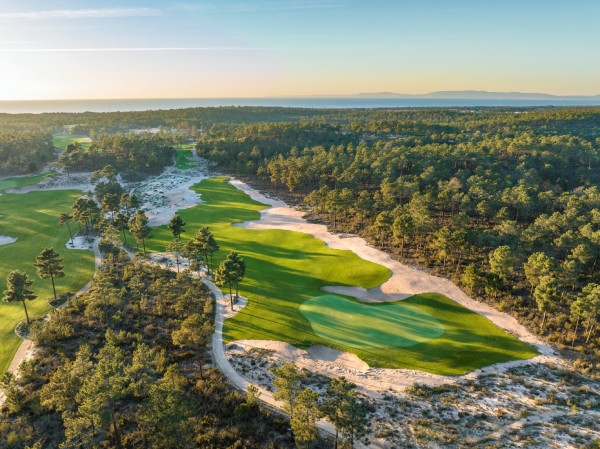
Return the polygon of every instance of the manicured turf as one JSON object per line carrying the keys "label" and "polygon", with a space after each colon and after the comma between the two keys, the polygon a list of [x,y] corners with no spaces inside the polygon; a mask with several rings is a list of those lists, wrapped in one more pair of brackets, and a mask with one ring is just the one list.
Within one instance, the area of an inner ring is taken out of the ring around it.
{"label": "manicured turf", "polygon": [[[224,340],[257,339],[285,341],[303,349],[318,343],[355,353],[372,366],[392,368],[412,368],[439,374],[458,375],[492,363],[532,357],[537,351],[501,330],[485,318],[468,310],[442,295],[434,294],[417,295],[398,303],[364,305],[354,300],[337,295],[324,295],[320,288],[327,285],[345,285],[372,288],[384,282],[391,274],[386,268],[363,260],[350,251],[333,250],[308,234],[276,230],[255,230],[233,227],[233,223],[259,219],[259,210],[267,207],[250,199],[247,195],[228,184],[226,178],[210,178],[193,187],[202,195],[204,204],[178,212],[188,224],[183,239],[189,238],[202,225],[210,226],[221,248],[219,255],[222,259],[231,250],[237,250],[247,261],[247,277],[240,286],[240,293],[250,298],[249,305],[224,324]],[[154,230],[148,246],[153,251],[164,251],[172,236],[164,225]],[[366,339],[353,334],[350,319],[359,325],[357,332],[372,332],[373,342],[369,345]],[[398,320],[404,329],[393,329],[392,324],[384,321]],[[330,316],[326,310],[327,301],[333,305]]]}
{"label": "manicured turf", "polygon": [[178,169],[185,170],[193,168],[197,166],[197,162],[196,162],[191,159],[192,155],[192,149],[190,145],[182,146],[176,149],[177,153],[176,166]]}
{"label": "manicured turf", "polygon": [[56,172],[50,172],[31,176],[18,177],[5,179],[0,181],[0,195],[4,190],[13,189],[17,189],[26,186],[38,183],[40,181],[55,173]]}
{"label": "manicured turf", "polygon": [[54,146],[64,151],[68,145],[73,143],[79,142],[81,149],[88,149],[91,143],[89,137],[85,136],[76,136],[68,134],[53,134],[53,142]]}
{"label": "manicured turf", "polygon": [[393,303],[369,304],[352,299],[337,295],[321,295],[304,302],[300,306],[300,311],[310,322],[313,330],[317,335],[329,341],[356,349],[389,348],[402,348],[411,346],[439,336],[444,332],[444,328],[434,316],[423,312],[420,308],[405,301],[401,301]]}
{"label": "manicured turf", "polygon": [[[32,288],[39,297],[35,300],[26,302],[30,317],[44,316],[50,309],[47,299],[53,295],[50,281],[39,279],[32,265],[40,251],[46,247],[54,247],[64,259],[66,277],[57,280],[57,293],[77,290],[85,285],[92,277],[94,266],[92,251],[69,250],[64,246],[69,237],[67,227],[58,225],[58,215],[64,211],[69,211],[71,206],[81,193],[73,191],[50,191],[48,192],[33,192],[21,195],[3,193],[0,197],[0,235],[7,235],[19,239],[14,243],[0,246],[0,298],[6,286],[6,278],[9,272],[15,269],[25,270],[34,280]],[[14,327],[20,321],[25,319],[22,303],[8,303],[0,302],[0,373],[5,371],[21,341],[14,333]],[[17,178],[19,183],[26,183],[33,178]]]}

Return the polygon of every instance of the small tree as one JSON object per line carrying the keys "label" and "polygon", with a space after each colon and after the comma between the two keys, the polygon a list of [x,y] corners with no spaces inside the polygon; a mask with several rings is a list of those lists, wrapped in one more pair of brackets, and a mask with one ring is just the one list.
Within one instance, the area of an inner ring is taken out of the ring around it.
{"label": "small tree", "polygon": [[273,397],[277,400],[283,401],[283,409],[290,415],[290,419],[294,420],[297,401],[302,391],[302,379],[304,375],[298,371],[297,367],[294,362],[290,362],[280,367],[272,368],[271,371],[275,377],[273,383],[275,390]]}
{"label": "small tree", "polygon": [[184,246],[181,240],[177,237],[170,242],[167,247],[167,251],[173,254],[175,258],[177,269],[177,273],[181,272],[180,271],[180,259],[184,251]]}
{"label": "small tree", "polygon": [[4,294],[3,301],[9,302],[22,301],[27,321],[28,325],[30,322],[25,302],[25,300],[34,300],[37,296],[29,288],[33,282],[25,272],[18,270],[16,270],[9,273],[7,277],[7,289],[3,292]]}
{"label": "small tree", "polygon": [[202,255],[204,261],[207,268],[207,273],[210,274],[212,270],[212,258],[215,252],[218,251],[219,247],[215,240],[209,227],[202,227],[194,236],[193,240],[194,244],[198,250]]}
{"label": "small tree", "polygon": [[185,228],[186,222],[180,217],[182,216],[175,214],[171,219],[169,225],[168,225],[171,230],[175,238],[180,238],[181,234],[185,232],[184,226]]}
{"label": "small tree", "polygon": [[201,265],[200,260],[200,251],[196,242],[195,239],[193,239],[186,242],[183,247],[182,255],[189,260],[189,266],[190,270],[196,270],[200,274]]}
{"label": "small tree", "polygon": [[244,279],[246,271],[246,265],[244,259],[240,257],[238,253],[233,251],[227,256],[232,262],[235,268],[234,269],[235,271],[234,280],[236,288],[236,300],[239,296],[239,283]]}
{"label": "small tree", "polygon": [[348,443],[352,449],[356,440],[364,437],[367,433],[368,428],[367,413],[366,407],[363,401],[359,398],[354,385],[350,383],[342,376],[336,379],[332,379],[326,391],[326,400],[323,408],[325,415],[336,428],[335,443],[335,448],[338,448],[339,433]]}
{"label": "small tree", "polygon": [[[587,333],[586,343],[588,343],[590,339],[597,322],[597,317],[600,310],[600,285],[594,283],[590,283],[583,288],[576,301],[572,304],[571,309],[573,314],[577,315],[577,322],[581,316],[585,321],[586,327],[583,334]],[[578,331],[576,326],[575,333]]]}
{"label": "small tree", "polygon": [[507,282],[513,273],[514,259],[512,252],[509,246],[500,246],[490,253],[489,256],[490,271],[498,276],[503,282]]}
{"label": "small tree", "polygon": [[57,297],[55,283],[55,278],[61,278],[65,276],[64,270],[63,259],[53,248],[46,248],[37,256],[36,261],[33,265],[36,269],[38,276],[43,279],[50,279],[52,283],[54,298],[57,301]]}
{"label": "small tree", "polygon": [[312,442],[318,437],[318,429],[316,423],[321,415],[318,402],[319,394],[306,387],[296,398],[296,404],[294,416],[291,420],[291,427],[294,437],[294,441],[299,449],[307,449]]}
{"label": "small tree", "polygon": [[174,345],[184,348],[196,353],[200,356],[200,374],[203,378],[203,361],[202,352],[206,347],[210,339],[214,329],[211,323],[198,314],[194,314],[182,321],[180,328],[172,332],[172,340]]}
{"label": "small tree", "polygon": [[122,234],[123,242],[126,246],[127,244],[126,231],[128,228],[128,223],[131,217],[125,212],[126,213],[120,212],[116,215],[116,216],[114,220],[114,226],[120,230]]}
{"label": "small tree", "polygon": [[59,217],[59,224],[63,225],[66,224],[68,228],[70,239],[71,244],[72,248],[74,246],[73,237],[72,231],[70,227],[70,222],[73,218],[74,217],[70,214],[66,213],[61,213]]}
{"label": "small tree", "polygon": [[544,329],[547,312],[553,310],[560,297],[557,280],[550,276],[542,276],[537,286],[534,291],[534,295],[539,311],[544,313],[541,325],[542,332]]}
{"label": "small tree", "polygon": [[539,285],[541,277],[550,275],[553,267],[553,263],[552,259],[542,252],[537,252],[532,254],[524,265],[524,270],[526,278],[531,287],[530,294],[533,294],[534,289]]}
{"label": "small tree", "polygon": [[148,224],[148,218],[142,210],[138,210],[129,221],[129,228],[135,239],[138,244],[142,242],[144,255],[146,255],[145,241],[150,235],[151,228]]}
{"label": "small tree", "polygon": [[220,263],[218,268],[215,273],[215,284],[220,287],[229,287],[230,297],[230,303],[231,309],[233,312],[233,295],[232,290],[236,280],[237,271],[237,267],[230,258],[228,258]]}

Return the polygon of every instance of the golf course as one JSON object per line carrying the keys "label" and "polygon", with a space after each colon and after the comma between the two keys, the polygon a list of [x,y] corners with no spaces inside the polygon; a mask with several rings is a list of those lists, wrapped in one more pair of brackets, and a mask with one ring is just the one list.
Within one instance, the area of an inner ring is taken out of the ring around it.
{"label": "golf course", "polygon": [[[324,242],[304,233],[280,230],[257,230],[231,226],[235,223],[261,219],[259,211],[267,206],[252,200],[249,196],[228,183],[224,176],[204,180],[192,188],[200,194],[204,203],[178,212],[187,223],[183,240],[189,239],[201,226],[210,226],[220,248],[215,261],[223,259],[230,250],[238,251],[247,263],[246,277],[240,285],[240,294],[249,298],[249,304],[225,323],[223,334],[225,342],[248,339],[283,341],[303,349],[317,343],[354,353],[373,367],[415,369],[441,375],[459,375],[493,363],[529,358],[537,354],[534,348],[505,332],[484,317],[439,294],[418,294],[402,301],[382,303],[362,303],[356,299],[334,294],[324,294],[321,287],[334,285],[373,288],[385,282],[391,274],[387,268],[362,259],[352,252],[329,248]],[[147,246],[152,251],[163,252],[173,235],[165,225],[154,229]]]}
{"label": "golf course", "polygon": [[[51,308],[47,300],[53,295],[50,281],[40,279],[36,274],[33,264],[37,255],[46,247],[53,247],[64,259],[65,277],[57,280],[57,293],[75,292],[82,287],[91,279],[94,267],[94,257],[91,251],[66,249],[65,245],[70,237],[67,227],[59,225],[58,217],[61,212],[69,212],[73,203],[81,194],[76,191],[44,191],[21,194],[4,193],[6,189],[22,187],[37,182],[47,175],[39,175],[28,177],[14,178],[0,181],[0,234],[18,239],[13,243],[0,245],[0,292],[4,290],[6,278],[9,272],[18,269],[27,272],[33,281],[32,289],[38,297],[26,303],[30,318],[36,318],[45,315]],[[18,322],[25,319],[22,303],[9,303],[1,302],[0,309],[0,373],[5,371],[22,340],[13,332]]]}

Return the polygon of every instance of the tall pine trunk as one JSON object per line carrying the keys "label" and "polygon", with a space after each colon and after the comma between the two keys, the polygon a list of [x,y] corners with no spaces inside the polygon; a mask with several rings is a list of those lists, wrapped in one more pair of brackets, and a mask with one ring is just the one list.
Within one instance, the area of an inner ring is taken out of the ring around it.
{"label": "tall pine trunk", "polygon": [[51,280],[53,291],[55,301],[57,300],[57,296],[56,291],[54,277],[52,273],[51,274]]}
{"label": "tall pine trunk", "polygon": [[576,325],[572,342],[572,344],[570,345],[574,346],[577,337],[577,333],[579,325],[580,320],[580,316],[578,314],[577,318]]}
{"label": "tall pine trunk", "polygon": [[30,324],[30,320],[28,314],[25,302],[25,300],[22,301],[26,316],[26,320],[28,325]]}

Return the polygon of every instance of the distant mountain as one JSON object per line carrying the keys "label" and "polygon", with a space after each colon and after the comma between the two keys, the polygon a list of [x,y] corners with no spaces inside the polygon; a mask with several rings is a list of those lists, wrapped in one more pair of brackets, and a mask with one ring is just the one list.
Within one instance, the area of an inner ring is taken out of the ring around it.
{"label": "distant mountain", "polygon": [[506,92],[496,92],[469,90],[463,91],[438,91],[422,94],[406,94],[391,92],[361,93],[352,95],[332,96],[333,97],[356,98],[374,99],[413,98],[446,99],[492,100],[547,100],[570,101],[596,101],[600,100],[600,94],[592,96],[562,96],[540,93]]}

